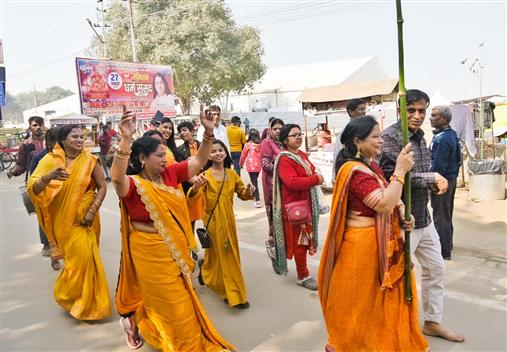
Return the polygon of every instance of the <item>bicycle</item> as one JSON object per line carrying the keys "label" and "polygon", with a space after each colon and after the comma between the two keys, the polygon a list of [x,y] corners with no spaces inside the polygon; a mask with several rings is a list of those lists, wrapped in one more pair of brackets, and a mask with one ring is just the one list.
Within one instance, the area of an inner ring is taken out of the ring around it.
{"label": "bicycle", "polygon": [[0,148],[0,172],[3,172],[12,170],[15,166],[16,162],[16,158],[17,148]]}

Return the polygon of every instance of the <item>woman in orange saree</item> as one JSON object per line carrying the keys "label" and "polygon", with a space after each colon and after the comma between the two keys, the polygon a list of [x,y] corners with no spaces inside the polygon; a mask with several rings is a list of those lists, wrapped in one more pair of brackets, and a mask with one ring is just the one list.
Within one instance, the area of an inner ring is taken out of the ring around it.
{"label": "woman in orange saree", "polygon": [[[178,185],[196,174],[207,160],[212,142],[213,120],[201,113],[201,122],[206,128],[204,140],[195,158],[168,166],[164,145],[154,138],[142,137],[131,144],[131,138],[135,130],[135,117],[129,112],[125,112],[120,122],[121,140],[113,162],[111,173],[116,191],[121,201],[121,221],[122,247],[120,271],[116,294],[116,308],[122,317],[121,321],[130,348],[135,349],[141,347],[144,338],[152,347],[162,351],[215,351],[234,350],[233,346],[220,336],[208,318],[193,288],[191,275],[194,265],[190,252],[197,247],[191,228],[189,216],[184,194]],[[129,158],[131,163],[130,177],[126,175]]]}
{"label": "woman in orange saree", "polygon": [[[383,143],[378,125],[374,117],[364,116],[352,120],[345,128],[341,136],[341,141],[344,147],[337,157],[336,166],[337,173],[332,204],[331,220],[319,270],[319,294],[328,332],[326,351],[424,351],[429,347],[419,328],[415,280],[412,276],[412,291],[414,295],[411,303],[405,302],[402,278],[404,271],[403,240],[400,232],[399,217],[402,206],[400,199],[405,174],[411,169],[414,163],[410,145],[403,150],[398,157],[395,173],[388,186],[380,168],[373,160],[380,152]],[[413,221],[403,223],[405,229],[412,229]]]}
{"label": "woman in orange saree", "polygon": [[38,219],[46,234],[51,246],[51,257],[55,259],[64,257],[64,268],[56,280],[54,294],[56,301],[75,318],[81,320],[98,320],[111,316],[111,307],[108,286],[99,251],[100,224],[98,210],[106,194],[106,186],[103,170],[96,157],[83,149],[84,139],[81,128],[77,125],[66,125],[58,132],[58,144],[40,162],[28,182],[28,192],[37,210]]}

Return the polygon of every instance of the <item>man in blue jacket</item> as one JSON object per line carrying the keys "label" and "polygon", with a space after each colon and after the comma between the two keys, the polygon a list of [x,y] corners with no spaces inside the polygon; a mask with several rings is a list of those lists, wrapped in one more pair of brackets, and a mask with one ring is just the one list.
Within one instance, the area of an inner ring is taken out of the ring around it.
{"label": "man in blue jacket", "polygon": [[450,126],[450,122],[452,118],[451,108],[445,106],[437,106],[432,109],[430,120],[431,125],[434,129],[433,133],[434,135],[429,148],[431,152],[431,171],[438,173],[447,179],[448,183],[448,188],[447,192],[441,195],[431,192],[431,203],[433,210],[434,223],[440,239],[442,256],[446,260],[450,260],[453,247],[453,226],[452,222],[456,184],[457,179],[461,162],[461,153],[459,141],[456,133]]}

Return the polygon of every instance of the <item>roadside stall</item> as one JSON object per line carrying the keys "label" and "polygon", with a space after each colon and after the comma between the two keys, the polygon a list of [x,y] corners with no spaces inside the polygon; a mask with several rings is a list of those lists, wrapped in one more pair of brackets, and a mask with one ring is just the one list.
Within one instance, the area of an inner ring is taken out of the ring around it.
{"label": "roadside stall", "polygon": [[[297,98],[302,103],[305,123],[305,147],[313,164],[319,168],[324,178],[323,187],[330,189],[333,185],[333,152],[337,136],[349,121],[346,111],[346,105],[351,99],[360,98],[366,101],[368,114],[376,116],[382,129],[387,118],[387,113],[390,112],[389,120],[395,121],[396,113],[396,103],[398,88],[398,79],[389,79],[388,80],[374,81],[358,84],[345,84],[307,89]],[[321,119],[325,117],[325,122],[321,122],[310,134],[307,128],[308,120]]]}

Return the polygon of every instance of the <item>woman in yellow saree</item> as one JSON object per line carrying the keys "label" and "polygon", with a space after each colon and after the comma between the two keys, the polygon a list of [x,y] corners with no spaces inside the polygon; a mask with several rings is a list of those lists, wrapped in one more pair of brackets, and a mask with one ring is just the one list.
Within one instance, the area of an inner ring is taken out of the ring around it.
{"label": "woman in yellow saree", "polygon": [[64,268],[56,280],[54,291],[55,301],[78,320],[98,320],[111,316],[111,307],[108,286],[98,248],[100,231],[100,224],[98,211],[107,191],[103,170],[96,157],[83,149],[84,139],[81,128],[77,125],[66,125],[61,128],[58,134],[58,144],[40,162],[28,182],[28,192],[37,210],[37,215],[51,245],[51,257],[55,259],[64,257]]}
{"label": "woman in yellow saree", "polygon": [[[388,186],[380,168],[373,160],[380,152],[383,141],[375,117],[365,116],[353,119],[345,128],[341,136],[341,143],[345,146],[337,157],[336,166],[337,173],[332,204],[331,220],[319,270],[319,294],[328,333],[327,351],[425,351],[429,347],[419,327],[415,281],[412,271],[412,291],[414,295],[411,303],[404,302],[404,286],[401,279],[404,271],[403,240],[400,233],[399,214],[393,211],[404,207],[400,200],[405,173],[410,171],[414,163],[410,145],[403,149],[398,158],[393,178]],[[415,225],[413,221],[403,223],[405,229],[410,230]]]}
{"label": "woman in yellow saree", "polygon": [[[207,131],[196,158],[167,166],[165,146],[152,137],[142,137],[131,144],[131,138],[135,130],[135,117],[129,112],[125,112],[120,122],[121,140],[113,162],[111,172],[116,191],[121,200],[121,221],[122,243],[121,263],[116,295],[116,305],[126,336],[129,347],[135,349],[141,346],[143,337],[152,347],[162,351],[215,351],[234,350],[233,346],[219,335],[208,318],[193,288],[191,275],[194,265],[190,253],[196,246],[190,223],[184,195],[177,185],[196,174],[207,160],[213,138],[213,120],[201,112],[201,122]],[[131,176],[126,175],[129,158],[131,163]]]}

